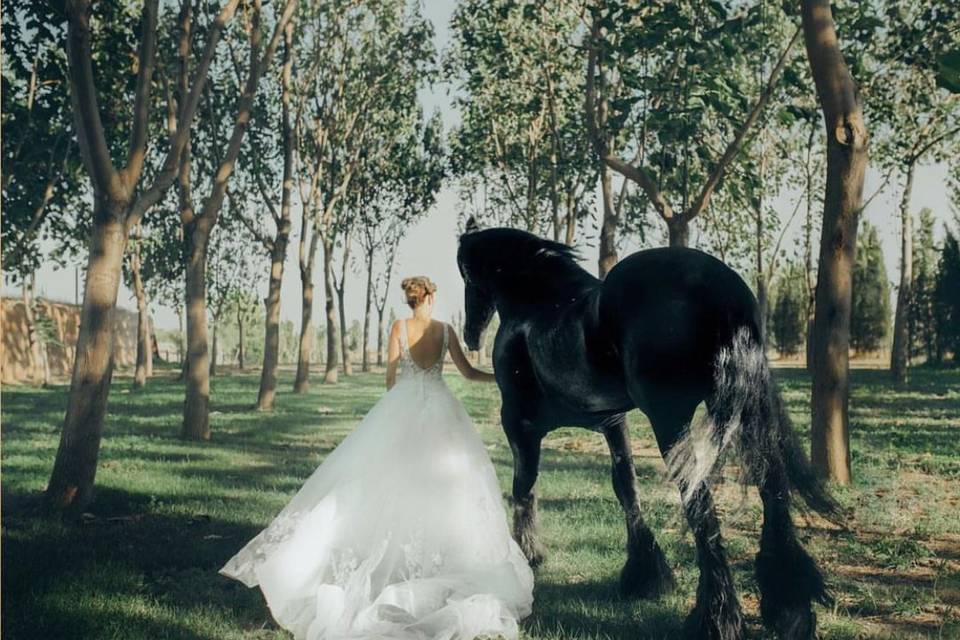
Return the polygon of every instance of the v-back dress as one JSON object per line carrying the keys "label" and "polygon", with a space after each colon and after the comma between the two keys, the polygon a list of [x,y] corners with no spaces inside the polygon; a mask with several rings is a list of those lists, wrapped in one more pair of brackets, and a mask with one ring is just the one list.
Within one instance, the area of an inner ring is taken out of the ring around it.
{"label": "v-back dress", "polygon": [[271,524],[228,561],[220,572],[251,587],[259,586],[276,621],[300,639],[467,640],[483,636],[517,638],[519,620],[531,613],[533,575],[520,549],[511,538],[494,469],[469,416],[441,378],[450,328],[444,324],[443,350],[438,361],[429,368],[420,367],[410,356],[405,320],[400,322],[400,369],[397,383],[378,401],[360,423],[323,462]]}

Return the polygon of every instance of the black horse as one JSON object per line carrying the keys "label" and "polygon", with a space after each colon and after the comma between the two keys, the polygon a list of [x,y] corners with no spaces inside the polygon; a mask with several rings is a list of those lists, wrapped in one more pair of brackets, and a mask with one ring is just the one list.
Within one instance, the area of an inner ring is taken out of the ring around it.
{"label": "black horse", "polygon": [[[493,353],[496,379],[502,395],[502,424],[514,456],[514,536],[533,566],[544,559],[538,538],[535,490],[542,437],[560,426],[581,426],[603,432],[611,452],[613,488],[626,514],[628,557],[619,581],[622,594],[653,599],[675,585],[664,555],[640,514],[625,412],[637,407],[648,416],[670,473],[679,486],[686,517],[695,536],[700,573],[696,605],[684,624],[687,637],[732,640],[744,636],[742,616],[725,555],[709,487],[728,453],[738,456],[743,479],[758,486],[764,515],[756,568],[763,623],[784,638],[814,638],[816,619],[810,601],[830,601],[820,571],[796,538],[790,512],[790,492],[798,493],[810,508],[833,519],[837,506],[811,469],[792,429],[761,345],[758,304],[749,288],[733,270],[704,252],[680,248],[651,249],[632,254],[616,265],[602,282],[579,266],[570,248],[512,228],[477,230],[472,220],[460,241],[457,261],[466,286],[465,343],[475,350],[495,308],[501,318]],[[690,425],[699,403],[706,403],[704,424]]]}

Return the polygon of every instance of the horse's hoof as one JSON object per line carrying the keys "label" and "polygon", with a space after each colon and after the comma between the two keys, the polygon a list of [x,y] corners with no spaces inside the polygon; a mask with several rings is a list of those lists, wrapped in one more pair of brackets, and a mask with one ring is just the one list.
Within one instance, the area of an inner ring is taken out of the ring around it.
{"label": "horse's hoof", "polygon": [[807,604],[806,606],[800,606],[788,607],[774,613],[766,612],[763,617],[765,625],[776,633],[779,640],[816,640],[816,615]]}
{"label": "horse's hoof", "polygon": [[698,606],[688,615],[684,625],[684,636],[686,640],[741,640],[745,637],[742,616],[739,606],[735,602],[733,607],[724,607],[718,612],[712,613],[705,608]]}
{"label": "horse's hoof", "polygon": [[630,599],[635,598],[653,600],[674,590],[676,585],[672,572],[661,552],[645,564],[633,559],[628,559],[620,574],[620,593],[622,597]]}

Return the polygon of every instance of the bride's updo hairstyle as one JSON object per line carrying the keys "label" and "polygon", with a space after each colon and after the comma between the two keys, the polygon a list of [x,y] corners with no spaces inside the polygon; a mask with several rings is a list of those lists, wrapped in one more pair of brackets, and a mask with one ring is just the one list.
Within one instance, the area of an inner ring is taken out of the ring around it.
{"label": "bride's updo hairstyle", "polygon": [[428,278],[424,276],[416,276],[405,278],[401,283],[401,287],[405,294],[407,303],[411,309],[416,309],[424,300],[429,295],[437,292],[437,286]]}

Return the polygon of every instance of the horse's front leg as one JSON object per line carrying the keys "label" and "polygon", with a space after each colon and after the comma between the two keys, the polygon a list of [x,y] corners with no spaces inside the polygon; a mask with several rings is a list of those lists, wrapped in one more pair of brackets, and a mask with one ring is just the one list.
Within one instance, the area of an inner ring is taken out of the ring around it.
{"label": "horse's front leg", "polygon": [[636,597],[652,599],[672,590],[675,584],[672,572],[652,532],[645,523],[641,515],[636,486],[636,476],[625,415],[621,414],[604,425],[603,430],[612,458],[612,480],[615,493],[625,513],[627,533],[627,561],[620,574],[620,592],[625,597]]}
{"label": "horse's front leg", "polygon": [[531,565],[535,567],[543,562],[545,553],[539,538],[539,534],[536,493],[534,489],[538,474],[541,439],[540,435],[535,433],[528,421],[514,416],[511,412],[504,410],[501,415],[504,429],[511,447],[514,463],[514,472],[512,494],[514,506],[513,536]]}

